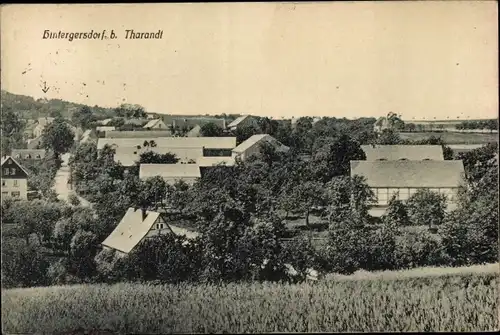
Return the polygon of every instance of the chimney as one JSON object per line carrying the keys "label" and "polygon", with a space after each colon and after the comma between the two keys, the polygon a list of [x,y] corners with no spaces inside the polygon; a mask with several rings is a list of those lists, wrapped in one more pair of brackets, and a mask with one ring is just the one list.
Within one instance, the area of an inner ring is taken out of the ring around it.
{"label": "chimney", "polygon": [[144,207],[141,207],[142,217],[142,221],[144,221],[147,215],[146,210]]}

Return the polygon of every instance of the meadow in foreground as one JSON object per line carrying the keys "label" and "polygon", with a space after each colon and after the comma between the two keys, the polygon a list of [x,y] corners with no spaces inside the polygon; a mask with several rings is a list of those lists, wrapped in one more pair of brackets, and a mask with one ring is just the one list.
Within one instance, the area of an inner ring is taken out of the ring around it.
{"label": "meadow in foreground", "polygon": [[210,285],[166,285],[156,286],[143,284],[85,285],[6,290],[2,292],[2,313],[3,333],[57,333],[80,329],[99,329],[122,333],[239,332],[311,332],[374,331],[490,331],[498,329],[498,264],[461,271],[443,271],[443,275],[437,275],[435,271],[422,271],[400,276],[391,275],[336,277],[317,282],[291,285],[271,283],[228,284],[220,286]]}

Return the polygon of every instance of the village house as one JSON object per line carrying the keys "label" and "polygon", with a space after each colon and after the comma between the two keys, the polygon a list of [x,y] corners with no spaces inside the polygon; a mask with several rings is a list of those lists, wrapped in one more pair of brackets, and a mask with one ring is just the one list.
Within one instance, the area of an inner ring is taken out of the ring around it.
{"label": "village house", "polygon": [[166,137],[171,137],[172,135],[170,130],[151,130],[123,131],[115,130],[113,131],[107,131],[105,134],[105,138],[145,138]]}
{"label": "village house", "polygon": [[272,145],[278,151],[285,152],[289,150],[289,148],[281,143],[271,136],[267,134],[260,134],[252,136],[238,146],[232,150],[232,155],[233,159],[240,158],[238,159],[244,160],[252,155],[259,155],[260,153],[261,145],[264,143],[268,143]]}
{"label": "village house", "polygon": [[106,119],[97,121],[96,120],[96,124],[102,125],[103,126],[107,126],[113,119],[111,118]]}
{"label": "village house", "polygon": [[158,176],[164,179],[168,184],[172,185],[181,180],[191,185],[198,180],[201,176],[200,169],[197,164],[140,164],[139,179],[144,180],[153,177]]}
{"label": "village house", "polygon": [[206,116],[198,117],[200,116],[185,116],[163,115],[162,117],[163,121],[167,126],[171,126],[172,129],[181,129],[185,128],[189,130],[188,131],[198,125],[201,127],[202,126],[209,123],[212,123],[222,128],[222,129],[226,129],[226,120],[224,119]]}
{"label": "village house", "polygon": [[388,161],[403,160],[444,160],[443,150],[441,145],[362,145],[361,147],[366,155],[366,161],[382,161],[386,160]]}
{"label": "village house", "polygon": [[[290,120],[291,128],[294,129],[296,128],[297,123],[300,118],[291,117],[293,118]],[[313,117],[311,121],[311,125],[313,125],[315,124],[323,118],[317,117]]]}
{"label": "village house", "polygon": [[101,150],[106,144],[115,149],[115,161],[119,162],[125,166],[129,166],[134,164],[133,162],[138,161],[141,153],[148,151],[164,154],[169,153],[175,154],[180,160],[179,163],[184,163],[197,162],[198,158],[203,157],[223,156],[230,157],[231,151],[236,145],[236,137],[204,137],[200,138],[196,137],[159,137],[157,138],[101,138],[98,140],[97,149]]}
{"label": "village house", "polygon": [[34,137],[34,130],[37,125],[34,120],[30,119],[26,121],[26,124],[23,131],[23,139],[29,139]]}
{"label": "village house", "polygon": [[249,115],[245,115],[237,118],[228,125],[227,128],[232,131],[233,131],[239,128],[250,126],[258,126],[257,121],[254,116]]}
{"label": "village house", "polygon": [[178,235],[184,235],[189,239],[196,238],[200,234],[185,229],[168,224],[166,219],[163,214],[153,211],[149,211],[142,209],[129,208],[124,216],[116,227],[106,239],[101,244],[104,249],[115,250],[119,256],[124,256],[128,254],[138,245],[147,238],[149,238],[160,235],[165,235],[171,233]]}
{"label": "village house", "polygon": [[50,124],[54,121],[54,118],[52,117],[45,117],[41,118],[38,118],[37,124],[33,130],[33,135],[35,138],[41,136],[46,126]]}
{"label": "village house", "polygon": [[456,196],[463,179],[465,173],[462,161],[454,160],[396,160],[392,161],[351,161],[350,166],[351,176],[357,175],[365,178],[367,184],[375,194],[376,202],[370,210],[370,215],[378,217],[383,215],[389,204],[391,197],[397,193],[397,200],[407,200],[420,189],[426,189],[446,195],[448,202],[448,210],[452,209],[456,207]]}
{"label": "village house", "polygon": [[111,233],[102,243],[103,249],[113,249],[122,254],[127,254],[133,250],[140,242],[146,238],[171,232],[165,220],[161,214],[157,212],[148,211],[141,209],[128,208],[128,209],[124,216],[117,226]]}
{"label": "village house", "polygon": [[42,136],[38,136],[38,137],[32,139],[28,139],[27,142],[27,148],[30,149],[37,149],[41,147],[42,143]]}
{"label": "village house", "polygon": [[34,160],[42,160],[46,155],[46,150],[44,149],[12,149],[11,156],[15,158],[15,159]]}
{"label": "village house", "polygon": [[201,131],[201,126],[199,125],[197,125],[189,131],[186,135],[186,137],[200,137],[202,136]]}
{"label": "village house", "polygon": [[3,156],[1,162],[1,179],[2,185],[1,189],[2,195],[2,199],[7,198],[11,198],[18,199],[27,200],[27,196],[28,190],[27,182],[29,173],[20,163],[10,156]]}
{"label": "village house", "polygon": [[144,125],[143,128],[148,129],[168,129],[167,125],[160,119],[155,119],[151,120]]}
{"label": "village house", "polygon": [[81,137],[80,142],[80,143],[95,142],[96,142],[97,138],[97,136],[96,131],[95,131],[92,129],[89,129],[85,130]]}

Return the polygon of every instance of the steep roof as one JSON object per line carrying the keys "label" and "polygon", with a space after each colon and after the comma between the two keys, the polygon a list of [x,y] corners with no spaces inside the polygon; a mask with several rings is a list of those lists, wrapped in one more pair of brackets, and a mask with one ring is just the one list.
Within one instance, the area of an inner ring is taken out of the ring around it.
{"label": "steep roof", "polygon": [[46,150],[44,149],[12,149],[11,155],[14,157],[20,156],[20,158],[26,158],[29,154],[31,158],[36,158],[37,154],[38,155],[42,158],[46,156]]}
{"label": "steep roof", "polygon": [[164,122],[160,119],[154,119],[149,121],[142,127],[145,128],[149,128],[153,127],[159,123],[160,122]]}
{"label": "steep roof", "polygon": [[189,131],[186,135],[188,137],[200,137],[201,135],[201,129],[200,125],[197,125]]}
{"label": "steep roof", "polygon": [[2,157],[0,166],[3,167],[4,164],[8,162],[7,161],[11,160],[14,164],[18,166],[26,175],[29,175],[29,172],[15,159],[11,156],[5,156],[3,157]]}
{"label": "steep roof", "polygon": [[95,128],[97,129],[95,130],[100,131],[114,131],[116,129],[115,126],[99,126]]}
{"label": "steep roof", "polygon": [[192,148],[196,147],[200,148],[221,149],[233,149],[236,145],[236,137],[153,137],[151,138],[99,138],[97,148],[102,149],[106,144],[111,145],[115,145],[118,147],[131,147],[142,146],[145,140],[149,141],[154,140],[158,147],[169,148],[169,147],[180,148]]}
{"label": "steep roof", "polygon": [[242,122],[246,119],[252,116],[249,115],[245,115],[237,118],[228,125],[228,128],[235,127],[236,127]]}
{"label": "steep roof", "polygon": [[351,172],[351,176],[357,175],[365,177],[367,184],[371,187],[392,187],[396,188],[401,187],[416,188],[420,187],[431,188],[439,188],[458,187],[461,183],[465,172],[462,161],[454,160],[444,160],[440,161],[350,161]]}
{"label": "steep roof", "polygon": [[442,145],[366,145],[362,145],[361,148],[365,152],[367,161],[374,161],[383,159],[388,161],[401,159],[414,160],[422,160],[426,159],[435,160],[444,160]]}
{"label": "steep roof", "polygon": [[201,177],[199,166],[196,164],[141,164],[139,174],[140,179],[144,179],[152,177],[159,176],[163,178],[172,179],[193,178],[197,178]]}
{"label": "steep roof", "polygon": [[28,139],[27,142],[27,148],[30,149],[34,149],[39,145],[41,144],[42,140],[42,136],[39,136],[33,139]]}
{"label": "steep roof", "polygon": [[215,166],[220,164],[224,165],[231,166],[235,164],[235,162],[234,158],[230,157],[220,156],[216,156],[214,157],[201,157],[197,160],[198,166],[203,167],[210,167]]}
{"label": "steep roof", "polygon": [[140,150],[135,147],[120,147],[115,149],[115,153],[114,158],[115,162],[120,162],[124,166],[130,166],[135,165],[135,161],[139,160],[141,153],[148,151],[150,151],[161,154],[172,153],[170,154],[175,154],[177,158],[181,161],[187,161],[192,160],[197,161],[201,157],[203,157],[203,149],[199,147],[179,148],[167,147],[151,147],[146,150]]}
{"label": "steep roof", "polygon": [[114,230],[102,243],[102,245],[118,250],[125,253],[129,253],[137,244],[139,244],[151,229],[153,225],[157,220],[160,214],[158,212],[146,211],[146,218],[142,221],[142,210],[140,209],[128,208],[127,212]]}
{"label": "steep roof", "polygon": [[233,153],[241,153],[247,150],[251,147],[258,143],[263,143],[261,142],[265,141],[273,145],[276,149],[286,151],[289,149],[287,146],[285,146],[278,141],[273,137],[267,134],[258,134],[252,136],[231,151],[235,152]]}
{"label": "steep roof", "polygon": [[107,131],[104,138],[145,138],[166,137],[171,137],[172,135],[170,130],[149,130],[127,131],[121,131],[116,130],[112,131]]}

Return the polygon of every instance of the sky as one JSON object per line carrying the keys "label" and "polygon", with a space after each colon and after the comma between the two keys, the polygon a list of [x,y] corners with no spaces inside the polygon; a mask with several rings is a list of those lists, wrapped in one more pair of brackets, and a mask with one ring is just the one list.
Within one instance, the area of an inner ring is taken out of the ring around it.
{"label": "sky", "polygon": [[[393,111],[408,120],[496,118],[498,114],[498,48],[497,1],[420,1],[403,2],[243,3],[60,5],[9,5],[1,7],[1,89],[14,93],[49,99],[56,98],[94,106],[115,107],[122,103],[141,104],[150,113],[178,114],[248,114],[273,117],[328,116],[352,118],[382,116]],[[118,39],[92,40],[42,39],[44,31],[89,32],[115,30]],[[125,29],[133,29],[137,32],[163,32],[162,39],[125,39]],[[49,88],[45,94],[42,90],[44,84]]]}

